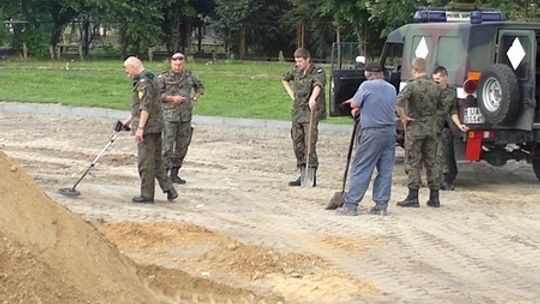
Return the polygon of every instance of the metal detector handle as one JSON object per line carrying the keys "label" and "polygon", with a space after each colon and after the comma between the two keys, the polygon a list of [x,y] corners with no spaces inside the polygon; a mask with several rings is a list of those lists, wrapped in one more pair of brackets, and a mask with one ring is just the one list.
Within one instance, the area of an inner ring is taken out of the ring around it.
{"label": "metal detector handle", "polygon": [[132,129],[128,126],[123,124],[122,121],[118,120],[117,121],[117,122],[113,124],[113,129],[115,132],[119,132],[124,130],[125,131],[129,131]]}
{"label": "metal detector handle", "polygon": [[90,165],[79,179],[74,185],[71,190],[75,190],[76,187],[95,165],[98,161],[112,144],[118,136],[119,136],[120,132],[114,132],[106,146],[104,147],[92,162]]}
{"label": "metal detector handle", "polygon": [[352,152],[359,123],[359,119],[355,119],[353,130],[350,141],[347,157],[347,162],[344,174],[342,188],[342,193],[345,192],[345,188],[349,170],[351,157],[352,157]]}

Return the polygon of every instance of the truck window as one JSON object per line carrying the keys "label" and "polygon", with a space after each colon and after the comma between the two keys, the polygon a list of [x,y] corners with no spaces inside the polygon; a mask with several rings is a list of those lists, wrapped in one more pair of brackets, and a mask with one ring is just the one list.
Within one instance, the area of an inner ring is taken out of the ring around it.
{"label": "truck window", "polygon": [[433,51],[432,36],[413,36],[412,39],[412,45],[411,43],[412,48],[410,54],[412,54],[412,58],[410,58],[410,62],[415,58],[419,57],[424,58],[429,65],[433,56]]}
{"label": "truck window", "polygon": [[384,66],[386,71],[394,71],[398,72],[401,68],[401,64],[403,49],[403,43],[387,43],[383,52],[382,57],[382,62]]}
{"label": "truck window", "polygon": [[506,64],[514,69],[517,77],[520,80],[527,80],[529,76],[529,68],[531,61],[531,52],[532,48],[530,39],[526,36],[519,36],[508,34],[510,35],[503,35],[500,42],[499,62]]}
{"label": "truck window", "polygon": [[462,47],[456,47],[462,43],[459,37],[455,36],[440,36],[439,40],[436,57],[436,65],[444,66],[447,70],[449,74],[449,79],[453,79],[457,72],[461,64],[456,64],[464,61],[464,58],[467,58],[466,48]]}

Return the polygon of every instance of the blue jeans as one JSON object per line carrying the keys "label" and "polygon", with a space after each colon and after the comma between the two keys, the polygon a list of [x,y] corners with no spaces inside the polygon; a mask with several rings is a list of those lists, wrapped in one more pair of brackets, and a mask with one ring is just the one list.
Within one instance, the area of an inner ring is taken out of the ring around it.
{"label": "blue jeans", "polygon": [[392,177],[395,154],[395,128],[392,126],[379,128],[366,128],[362,129],[361,137],[355,154],[355,158],[352,164],[350,179],[349,190],[345,198],[345,203],[348,209],[357,210],[359,202],[362,200],[368,188],[375,167],[378,173],[374,182],[372,196],[377,208],[382,209],[386,209],[391,196]]}

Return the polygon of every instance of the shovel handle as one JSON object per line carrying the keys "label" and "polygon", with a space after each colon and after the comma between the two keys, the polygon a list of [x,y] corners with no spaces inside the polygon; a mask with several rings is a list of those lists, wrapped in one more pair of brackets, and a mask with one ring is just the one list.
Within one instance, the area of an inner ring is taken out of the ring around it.
{"label": "shovel handle", "polygon": [[347,181],[348,175],[352,153],[353,148],[357,132],[359,121],[357,118],[354,123],[353,129],[348,150],[346,167],[344,173],[342,187],[342,194],[345,190],[346,183]]}
{"label": "shovel handle", "polygon": [[309,124],[308,131],[308,138],[307,157],[308,157],[307,161],[309,161],[309,156],[311,155],[312,145],[312,139],[313,127],[313,123],[314,119],[315,111],[311,111],[310,114]]}

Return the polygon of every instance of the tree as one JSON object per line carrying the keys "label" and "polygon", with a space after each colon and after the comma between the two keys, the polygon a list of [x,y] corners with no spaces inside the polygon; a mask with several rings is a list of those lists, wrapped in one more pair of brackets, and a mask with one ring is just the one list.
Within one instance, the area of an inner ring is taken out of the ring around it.
{"label": "tree", "polygon": [[296,34],[297,38],[294,47],[298,47],[302,46],[308,48],[314,57],[324,58],[328,56],[330,52],[330,45],[335,39],[335,34],[332,16],[322,11],[323,4],[325,0],[289,0],[293,8],[283,16],[283,21],[292,28],[296,28]]}
{"label": "tree", "polygon": [[259,53],[269,55],[273,53],[275,57],[286,42],[290,36],[284,28],[285,25],[280,22],[280,18],[289,7],[289,3],[285,0],[216,0],[216,16],[212,23],[223,34],[225,41],[228,54],[237,53],[241,59],[246,55],[249,49],[255,50]]}
{"label": "tree", "polygon": [[164,19],[163,10],[170,2],[157,0],[147,0],[143,2],[138,0],[111,0],[111,5],[107,20],[112,24],[118,28],[120,35],[121,52],[123,56],[129,55],[137,55],[146,54],[149,49],[158,45],[163,37],[161,26]]}
{"label": "tree", "polygon": [[536,0],[516,0],[512,1],[498,0],[492,0],[487,3],[493,7],[498,8],[505,12],[509,20],[519,21],[540,22],[540,3]]}

